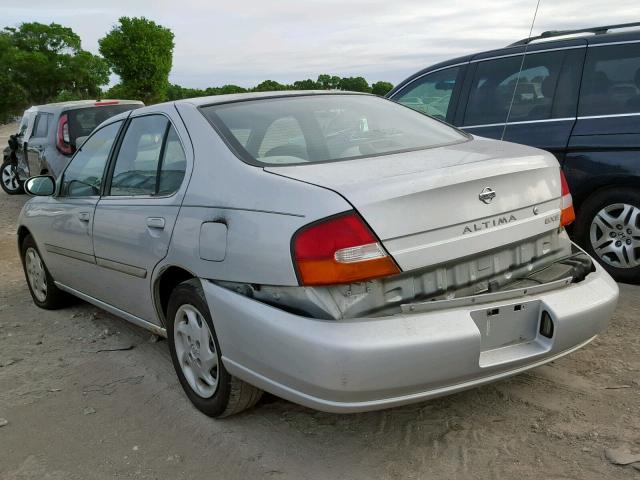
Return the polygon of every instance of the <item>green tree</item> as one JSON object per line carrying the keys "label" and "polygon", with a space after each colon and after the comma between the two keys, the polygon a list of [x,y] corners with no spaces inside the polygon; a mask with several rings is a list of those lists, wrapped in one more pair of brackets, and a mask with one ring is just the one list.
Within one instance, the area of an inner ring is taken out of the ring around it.
{"label": "green tree", "polygon": [[99,40],[100,51],[113,71],[121,78],[120,88],[115,90],[123,95],[122,96],[141,100],[148,104],[157,103],[165,99],[169,85],[168,76],[171,70],[174,44],[174,35],[169,29],[143,17],[137,18],[121,17],[118,25],[113,28],[106,36]]}
{"label": "green tree", "polygon": [[275,91],[286,90],[287,86],[279,83],[279,82],[271,80],[265,80],[252,89],[252,91],[258,92]]}
{"label": "green tree", "polygon": [[292,84],[291,89],[296,90],[313,90],[320,89],[320,88],[319,84],[315,81],[311,79],[308,79],[304,80],[296,81]]}
{"label": "green tree", "polygon": [[22,90],[27,103],[46,103],[56,98],[63,91],[76,98],[94,97],[100,95],[100,86],[108,82],[108,67],[104,60],[81,49],[80,37],[71,29],[54,23],[47,25],[35,22],[22,24],[16,28],[5,28],[2,34],[2,64],[16,88]]}
{"label": "green tree", "polygon": [[366,80],[362,77],[343,77],[340,81],[339,85],[339,89],[349,91],[371,93],[371,88]]}
{"label": "green tree", "polygon": [[26,92],[13,81],[13,56],[15,50],[12,44],[11,37],[7,32],[0,32],[0,63],[3,67],[0,71],[0,123],[5,122],[10,115],[17,113],[19,109],[25,106],[27,101]]}
{"label": "green tree", "polygon": [[390,91],[393,89],[393,85],[389,82],[383,81],[379,81],[377,82],[372,84],[371,89],[372,93],[376,95],[383,96],[384,96]]}
{"label": "green tree", "polygon": [[337,76],[331,76],[327,74],[319,75],[317,80],[318,88],[328,90],[334,89],[332,90],[338,89],[340,84],[341,78]]}

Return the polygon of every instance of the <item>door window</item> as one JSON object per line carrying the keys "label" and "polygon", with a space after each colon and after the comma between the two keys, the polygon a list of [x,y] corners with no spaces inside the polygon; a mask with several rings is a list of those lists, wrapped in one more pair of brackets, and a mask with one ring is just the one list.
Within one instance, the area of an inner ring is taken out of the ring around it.
{"label": "door window", "polygon": [[522,56],[515,56],[479,62],[472,84],[464,120],[464,125],[480,125],[506,122],[508,113],[510,122],[541,120],[559,117],[553,110],[553,102],[563,64],[567,55],[565,50],[527,55],[521,70]]}
{"label": "door window", "polygon": [[148,115],[132,119],[126,132],[115,163],[109,195],[114,196],[141,196],[169,195],[177,191],[182,182],[186,166],[186,158],[176,132],[167,119],[161,115]]}
{"label": "door window", "polygon": [[579,116],[585,116],[618,114],[631,113],[640,113],[640,43],[588,48],[580,97]]}
{"label": "door window", "polygon": [[61,195],[71,197],[99,196],[105,170],[112,147],[123,122],[119,121],[108,125],[97,131],[87,139],[71,161],[63,176]]}
{"label": "door window", "polygon": [[447,119],[449,111],[452,105],[451,100],[453,91],[456,85],[457,78],[461,70],[461,67],[453,67],[428,74],[412,83],[399,94],[392,99],[415,110],[442,120]]}

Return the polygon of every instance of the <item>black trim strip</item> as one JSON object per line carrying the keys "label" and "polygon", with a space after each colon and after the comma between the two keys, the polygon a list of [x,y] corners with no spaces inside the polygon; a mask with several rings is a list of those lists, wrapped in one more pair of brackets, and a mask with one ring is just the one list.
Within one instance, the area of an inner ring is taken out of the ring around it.
{"label": "black trim strip", "polygon": [[147,275],[147,270],[143,268],[98,257],[96,257],[96,262],[98,266],[140,278],[144,279]]}
{"label": "black trim strip", "polygon": [[94,255],[84,253],[69,249],[49,244],[45,244],[45,248],[47,252],[64,256],[71,258],[89,263],[96,264]]}

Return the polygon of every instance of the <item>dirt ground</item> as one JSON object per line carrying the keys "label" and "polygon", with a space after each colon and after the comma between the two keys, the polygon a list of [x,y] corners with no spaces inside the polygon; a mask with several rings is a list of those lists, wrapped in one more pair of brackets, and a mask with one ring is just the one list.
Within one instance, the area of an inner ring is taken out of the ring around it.
{"label": "dirt ground", "polygon": [[166,342],[151,342],[149,333],[84,303],[56,312],[41,311],[31,303],[16,250],[15,221],[26,196],[10,197],[0,191],[0,341],[0,479],[83,480],[117,478],[156,479],[238,479],[261,478],[294,479],[446,479],[461,478],[528,479],[617,479],[640,478],[640,470],[613,465],[605,458],[604,449],[623,447],[640,454],[640,341],[640,287],[621,285],[621,300],[609,329],[590,345],[568,357],[515,378],[426,403],[365,414],[339,415],[316,412],[267,395],[254,410],[222,421],[211,420],[195,410],[183,394],[172,369]]}

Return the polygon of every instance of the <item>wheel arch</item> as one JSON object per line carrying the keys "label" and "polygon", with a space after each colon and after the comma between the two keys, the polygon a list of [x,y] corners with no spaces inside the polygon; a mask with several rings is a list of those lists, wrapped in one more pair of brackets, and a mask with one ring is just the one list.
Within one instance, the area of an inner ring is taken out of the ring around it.
{"label": "wheel arch", "polygon": [[31,233],[27,227],[23,225],[20,225],[17,231],[18,247],[20,252],[25,238],[30,235],[31,235]]}
{"label": "wheel arch", "polygon": [[153,294],[155,306],[160,320],[163,325],[166,325],[166,315],[170,296],[175,287],[186,280],[197,278],[192,272],[182,267],[174,265],[170,265],[162,268],[154,282],[153,289]]}

